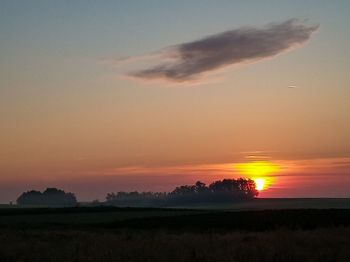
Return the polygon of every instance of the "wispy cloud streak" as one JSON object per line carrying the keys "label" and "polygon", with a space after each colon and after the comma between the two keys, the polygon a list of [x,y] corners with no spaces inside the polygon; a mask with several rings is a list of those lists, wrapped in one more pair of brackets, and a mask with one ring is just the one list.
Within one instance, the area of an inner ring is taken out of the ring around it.
{"label": "wispy cloud streak", "polygon": [[134,77],[147,80],[158,79],[164,79],[173,82],[181,82],[197,80],[205,74],[222,68],[228,66],[248,62],[254,62],[271,57],[283,52],[302,45],[308,41],[313,33],[318,29],[318,25],[308,25],[301,21],[296,19],[292,19],[281,23],[272,23],[260,28],[254,27],[244,27],[212,35],[196,41],[175,45],[159,51],[163,60],[157,64],[143,70],[131,72],[127,75]]}

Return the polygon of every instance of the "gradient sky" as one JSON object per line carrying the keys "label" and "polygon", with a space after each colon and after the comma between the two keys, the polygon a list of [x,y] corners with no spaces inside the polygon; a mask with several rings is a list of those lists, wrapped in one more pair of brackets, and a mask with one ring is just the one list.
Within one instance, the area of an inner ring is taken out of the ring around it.
{"label": "gradient sky", "polygon": [[[283,167],[274,175],[274,183],[260,195],[266,197],[350,197],[350,50],[350,2],[346,0],[330,1],[223,1],[39,1],[1,0],[0,8],[0,202],[14,201],[21,191],[56,186],[75,192],[80,200],[103,199],[107,192],[122,190],[168,190],[181,183],[192,183],[199,179],[208,182],[217,179],[240,176],[233,164],[264,158]],[[308,21],[304,23],[320,26],[303,45],[287,52],[250,64],[240,64],[201,78],[194,84],[172,83],[131,78],[127,73],[149,68],[161,61],[147,61],[148,57],[165,48],[194,41],[229,30],[250,26],[259,28],[272,22],[281,23],[294,18]]]}

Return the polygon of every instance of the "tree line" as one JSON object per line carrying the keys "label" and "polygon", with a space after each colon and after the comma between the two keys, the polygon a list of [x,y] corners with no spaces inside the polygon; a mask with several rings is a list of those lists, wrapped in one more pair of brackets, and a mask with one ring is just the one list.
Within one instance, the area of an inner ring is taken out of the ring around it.
{"label": "tree line", "polygon": [[198,180],[194,185],[185,185],[177,187],[172,191],[168,193],[164,192],[137,192],[139,191],[126,192],[108,193],[106,197],[106,202],[109,204],[119,205],[123,206],[130,205],[155,206],[161,206],[181,204],[187,204],[205,202],[229,202],[249,200],[253,199],[259,195],[254,181],[250,179],[238,178],[240,179],[226,179],[215,181],[208,185]]}
{"label": "tree line", "polygon": [[[180,205],[204,202],[229,202],[249,200],[253,199],[259,195],[254,181],[250,179],[238,178],[240,179],[226,179],[215,181],[208,185],[198,180],[194,185],[185,185],[179,186],[170,192],[137,192],[139,191],[108,193],[104,203],[97,202],[98,205],[104,204],[120,206],[161,206]],[[23,206],[73,206],[77,205],[77,200],[74,194],[55,188],[48,188],[42,192],[33,190],[22,193],[17,200],[17,204]]]}

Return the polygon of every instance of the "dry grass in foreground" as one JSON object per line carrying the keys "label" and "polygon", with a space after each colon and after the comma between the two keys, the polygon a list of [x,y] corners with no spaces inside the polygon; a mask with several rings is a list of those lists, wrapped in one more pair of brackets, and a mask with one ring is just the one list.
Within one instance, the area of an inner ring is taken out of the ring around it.
{"label": "dry grass in foreground", "polygon": [[338,228],[318,229],[310,231],[293,230],[285,229],[262,232],[230,232],[226,234],[210,233],[173,233],[162,231],[138,231],[129,229],[117,231],[88,231],[66,230],[61,231],[49,230],[24,230],[6,229],[0,232],[0,261],[46,261],[59,262],[80,261],[84,262],[97,261],[126,261],[131,262],[154,261],[158,262],[171,261],[218,261],[222,262],[229,261],[246,262],[301,261],[350,261],[350,227],[339,227]]}

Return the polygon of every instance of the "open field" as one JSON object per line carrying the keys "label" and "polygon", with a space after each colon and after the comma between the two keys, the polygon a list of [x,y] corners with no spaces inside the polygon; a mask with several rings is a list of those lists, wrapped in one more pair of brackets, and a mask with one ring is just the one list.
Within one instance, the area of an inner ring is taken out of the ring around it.
{"label": "open field", "polygon": [[196,214],[201,213],[204,211],[194,210],[172,209],[140,208],[127,208],[105,207],[78,207],[76,208],[27,208],[5,209],[0,209],[0,227],[25,227],[32,228],[38,226],[67,226],[71,227],[78,226],[85,226],[106,224],[118,221],[137,218],[157,217],[168,216],[174,216],[188,214]]}
{"label": "open field", "polygon": [[110,232],[106,231],[87,231],[67,230],[63,231],[53,230],[38,231],[34,230],[19,231],[15,230],[0,230],[0,261],[61,262],[79,261],[83,262],[104,261],[119,261],[136,262],[150,261],[161,262],[198,261],[203,262],[208,261],[263,262],[278,261],[289,262],[293,261],[304,262],[321,262],[350,261],[350,228],[337,228],[321,229],[310,231],[291,230],[287,229],[262,232],[193,233],[189,232],[177,233],[172,233],[160,231],[140,231],[126,230]]}
{"label": "open field", "polygon": [[73,208],[17,209],[11,210],[3,209],[0,213],[0,228],[25,229],[67,229],[98,230],[130,229],[145,230],[166,230],[183,232],[194,231],[194,232],[213,231],[223,232],[230,231],[262,231],[273,230],[282,228],[297,229],[312,229],[339,226],[350,226],[350,209],[292,209],[270,210],[234,211],[220,210],[208,210],[135,208],[92,207],[94,208]]}
{"label": "open field", "polygon": [[[293,218],[294,220],[307,221],[309,217],[312,223],[322,222],[320,218],[329,217],[337,217],[335,222],[339,222],[342,218],[347,219],[350,208],[350,199],[257,199],[253,201],[230,203],[201,204],[180,207],[166,208],[121,208],[110,206],[89,207],[87,206],[68,208],[20,208],[13,206],[10,208],[0,208],[0,227],[16,227],[20,226],[29,228],[47,226],[65,226],[69,227],[80,226],[106,226],[125,225],[128,223],[136,223],[136,226],[143,225],[147,227],[159,227],[164,223],[168,223],[169,217],[179,216],[177,224],[180,222],[185,225],[198,224],[194,221],[200,216],[199,221],[210,223],[218,217],[225,215],[221,220],[228,218],[227,226],[237,225],[243,221],[253,220],[248,224],[260,224],[261,219],[271,220],[275,219],[277,221],[271,221],[271,225],[279,225],[279,223],[292,223],[287,221],[283,222],[283,219]],[[157,217],[156,221],[152,225],[153,217]],[[268,209],[275,211],[269,213]],[[253,211],[265,211],[255,213]],[[306,210],[308,209],[314,209],[314,211]],[[236,221],[233,224],[229,221]],[[258,221],[253,221],[256,217]],[[190,222],[191,219],[195,220]]]}
{"label": "open field", "polygon": [[[313,209],[329,209],[331,208],[346,209],[350,208],[350,198],[257,198],[251,201],[223,202],[186,204],[188,205],[167,206],[173,208],[198,209],[213,209],[221,210],[223,209],[240,211],[238,210],[253,210],[276,209],[302,209],[306,208]],[[16,205],[0,204],[0,215],[3,209],[10,209],[14,210],[20,207]],[[85,207],[94,207],[91,202],[81,202],[78,206]],[[110,206],[106,203],[101,201],[101,205],[106,206]],[[141,206],[145,208],[150,208],[148,207]]]}
{"label": "open field", "polygon": [[230,203],[208,203],[191,205],[183,206],[185,207],[195,209],[209,209],[224,210],[222,209],[239,211],[242,210],[250,210],[281,209],[332,209],[330,208],[346,209],[350,208],[350,198],[258,198],[251,201],[242,201]]}
{"label": "open field", "polygon": [[85,261],[202,261],[251,261],[350,261],[350,209],[296,209],[248,210],[244,211],[221,209],[194,210],[188,209],[92,207],[79,207],[75,208],[0,208],[0,261],[51,261],[56,262]]}

